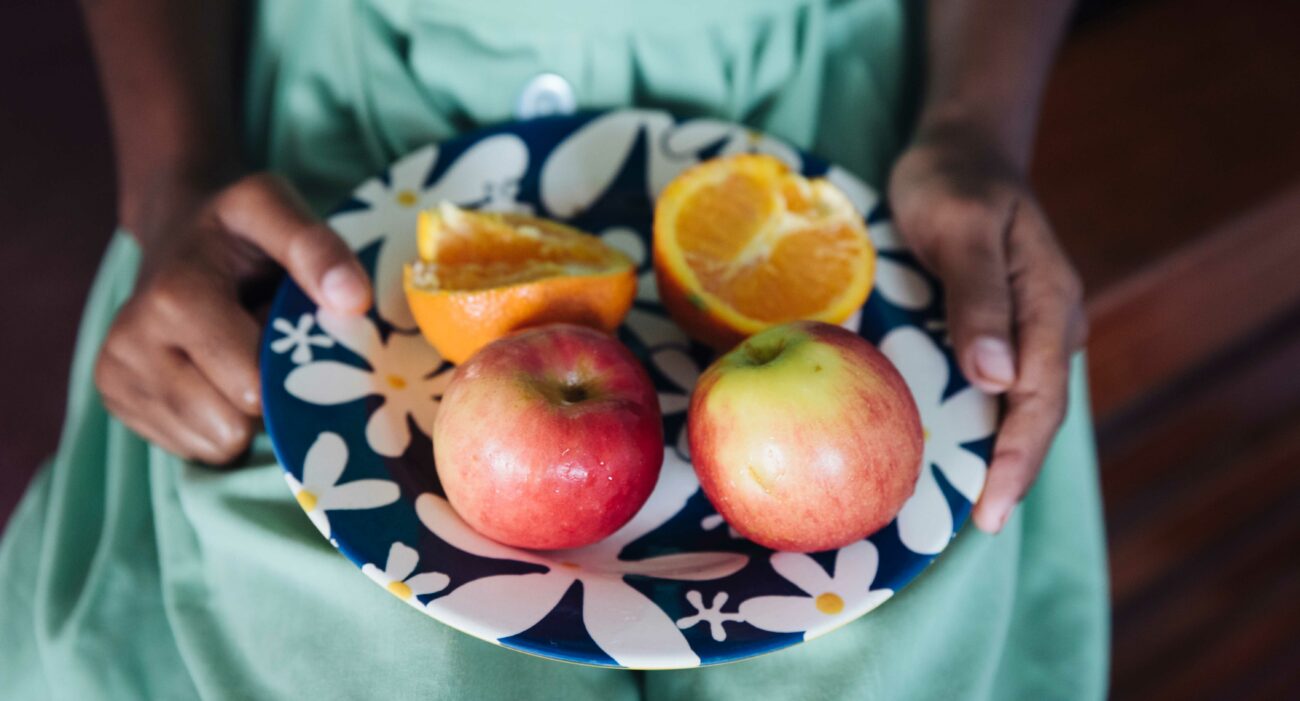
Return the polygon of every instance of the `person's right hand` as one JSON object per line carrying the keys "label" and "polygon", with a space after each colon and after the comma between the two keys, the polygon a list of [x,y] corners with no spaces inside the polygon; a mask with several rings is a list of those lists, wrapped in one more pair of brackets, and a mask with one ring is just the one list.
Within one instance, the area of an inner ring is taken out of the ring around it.
{"label": "person's right hand", "polygon": [[218,464],[231,462],[246,449],[261,409],[256,349],[260,328],[251,313],[240,304],[241,294],[281,266],[320,307],[343,313],[361,313],[372,303],[368,276],[344,242],[310,212],[288,183],[270,174],[253,174],[222,188],[171,186],[143,201],[138,221],[129,223],[144,252],[135,290],[114,320],[97,360],[94,377],[106,407],[126,425],[150,441],[183,458]]}

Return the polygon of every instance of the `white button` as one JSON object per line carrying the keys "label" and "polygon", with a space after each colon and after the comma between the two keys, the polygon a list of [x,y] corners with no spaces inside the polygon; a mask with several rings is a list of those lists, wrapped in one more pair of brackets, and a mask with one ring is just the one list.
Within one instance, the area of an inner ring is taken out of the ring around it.
{"label": "white button", "polygon": [[526,119],[561,114],[572,114],[576,109],[576,100],[573,89],[567,80],[555,73],[542,73],[530,80],[520,93],[516,103],[515,112],[518,119]]}

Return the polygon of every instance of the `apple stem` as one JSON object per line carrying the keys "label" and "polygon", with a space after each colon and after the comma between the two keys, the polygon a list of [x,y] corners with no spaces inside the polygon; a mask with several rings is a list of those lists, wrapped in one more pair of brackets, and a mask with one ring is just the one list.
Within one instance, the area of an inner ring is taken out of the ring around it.
{"label": "apple stem", "polygon": [[562,402],[566,404],[572,404],[580,402],[588,398],[589,395],[585,387],[578,385],[563,385],[560,392]]}
{"label": "apple stem", "polygon": [[749,343],[746,347],[746,354],[751,362],[757,366],[761,366],[771,362],[781,354],[785,347],[783,340],[770,345],[762,345],[755,343]]}

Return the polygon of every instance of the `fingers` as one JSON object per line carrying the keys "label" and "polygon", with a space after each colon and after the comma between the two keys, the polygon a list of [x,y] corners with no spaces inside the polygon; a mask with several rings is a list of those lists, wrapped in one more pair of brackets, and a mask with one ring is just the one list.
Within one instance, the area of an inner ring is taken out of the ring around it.
{"label": "fingers", "polygon": [[255,360],[260,327],[249,314],[235,303],[231,284],[207,270],[193,267],[174,267],[156,276],[139,297],[150,317],[151,327],[165,329],[164,333],[155,333],[153,340],[160,345],[171,345],[181,350],[211,384],[216,387],[230,404],[245,414],[255,416],[260,414],[259,373]]}
{"label": "fingers", "polygon": [[1009,233],[1008,255],[1015,309],[1015,325],[1019,348],[1017,379],[1006,393],[1006,411],[995,447],[985,488],[972,516],[977,526],[988,532],[999,532],[1012,510],[1036,479],[1056,432],[1064,418],[1068,396],[1069,358],[1082,340],[1082,288],[1076,276],[1050,234],[1046,220],[1036,206],[1028,204],[1019,210]]}
{"label": "fingers", "polygon": [[213,441],[185,425],[175,416],[153,410],[156,405],[143,390],[144,378],[114,355],[102,352],[96,364],[95,379],[106,408],[122,422],[146,440],[175,455],[188,459],[217,450]]}
{"label": "fingers", "polygon": [[290,186],[276,176],[259,174],[243,179],[223,192],[215,203],[216,216],[224,227],[258,247],[283,266],[299,286],[319,305],[341,313],[361,313],[371,305],[371,289],[367,275],[347,245],[331,230],[311,214]]}
{"label": "fingers", "polygon": [[1016,360],[1013,321],[1013,304],[1006,253],[1008,232],[1022,194],[1016,187],[987,185],[976,187],[935,186],[934,164],[921,153],[905,156],[891,176],[890,194],[901,233],[924,264],[944,281],[949,332],[963,373],[980,390],[997,395],[1009,389],[1016,380]]}
{"label": "fingers", "polygon": [[969,233],[958,237],[948,237],[933,256],[940,276],[945,282],[949,330],[963,374],[978,388],[990,394],[999,394],[1009,389],[1016,380],[1016,361],[1013,342],[1013,302],[1006,256],[1007,230],[1015,216],[1016,201],[1009,199],[964,215],[960,220]]}
{"label": "fingers", "polygon": [[279,262],[320,306],[344,313],[364,311],[370,304],[370,283],[354,255],[333,232],[313,217],[289,186],[274,176],[255,174],[223,190],[200,211],[181,210],[160,245],[149,249],[136,292],[115,320],[97,363],[96,380],[108,408],[139,434],[182,457],[224,464],[241,454],[251,439],[254,417],[260,413],[259,376],[255,358],[260,326],[239,304],[239,292],[265,255]]}
{"label": "fingers", "polygon": [[237,409],[203,374],[189,359],[177,350],[164,354],[163,371],[171,378],[159,401],[152,406],[153,412],[174,417],[180,424],[203,437],[211,444],[211,448],[194,456],[206,462],[217,464],[229,462],[239,456],[248,445],[252,436],[252,419]]}
{"label": "fingers", "polygon": [[983,492],[972,518],[982,530],[999,531],[1013,508],[1036,478],[1066,409],[1069,357],[1086,336],[1079,282],[1014,164],[980,142],[978,132],[974,142],[923,137],[900,158],[890,176],[890,203],[901,233],[922,262],[946,283],[949,329],[963,374],[982,391],[1004,394],[1004,415]]}
{"label": "fingers", "polygon": [[1061,419],[1057,404],[1063,405],[1064,397],[1053,392],[1049,394],[1008,395],[1006,414],[1003,419],[982,496],[973,513],[973,520],[979,529],[995,534],[1001,530],[1010,514],[1036,479]]}
{"label": "fingers", "polygon": [[[210,381],[185,352],[176,345],[159,340],[157,330],[177,327],[164,323],[150,323],[161,318],[143,308],[149,294],[137,298],[122,311],[110,332],[96,364],[95,377],[106,407],[129,427],[150,441],[181,457],[216,464],[227,463],[240,455],[251,440],[254,421]],[[201,324],[202,319],[193,319],[190,323]]]}

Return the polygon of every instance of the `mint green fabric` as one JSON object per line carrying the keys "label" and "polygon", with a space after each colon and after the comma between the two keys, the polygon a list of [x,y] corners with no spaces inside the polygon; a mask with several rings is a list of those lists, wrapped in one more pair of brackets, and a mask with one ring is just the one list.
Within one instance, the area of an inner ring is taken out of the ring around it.
{"label": "mint green fabric", "polygon": [[[934,565],[884,607],[823,638],[760,658],[709,669],[645,673],[589,668],[543,660],[480,642],[425,617],[376,587],[321,539],[289,495],[263,434],[241,468],[221,473],[185,463],[138,438],[106,413],[92,385],[92,363],[115,311],[130,293],[140,252],[120,234],[109,249],[87,306],[72,371],[67,422],[57,455],[30,487],[0,544],[0,698],[230,698],[897,699],[1097,698],[1104,695],[1108,639],[1106,575],[1095,460],[1082,365],[1076,366],[1070,412],[1039,483],[997,538],[966,528]],[[511,116],[516,93],[539,71],[555,71],[572,81],[581,109],[637,104],[747,122],[835,160],[878,185],[905,138],[911,114],[916,24],[903,0],[709,1],[560,0],[556,2],[369,0],[346,2],[274,0],[255,11],[248,92],[248,148],[256,161],[289,175],[322,210],[406,150]]]}
{"label": "mint green fabric", "polygon": [[875,183],[884,182],[888,166],[906,137],[919,78],[915,65],[917,23],[902,0],[562,0],[547,2],[496,0],[379,0],[323,4],[294,0],[263,3],[253,26],[253,55],[247,115],[249,149],[263,164],[289,173],[317,207],[328,207],[398,156],[471,128],[512,119],[516,96],[540,71],[558,72],[573,85],[580,110],[636,105],[663,108],[684,116],[709,116],[744,122],[829,158]]}

